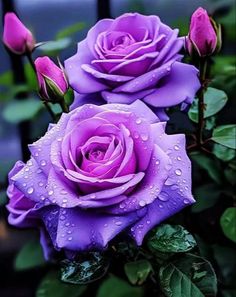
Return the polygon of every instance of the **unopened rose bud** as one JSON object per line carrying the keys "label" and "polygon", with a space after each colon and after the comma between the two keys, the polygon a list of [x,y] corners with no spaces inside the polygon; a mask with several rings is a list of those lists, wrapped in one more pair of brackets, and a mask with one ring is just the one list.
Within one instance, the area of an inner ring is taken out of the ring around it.
{"label": "unopened rose bud", "polygon": [[221,45],[221,35],[220,26],[217,26],[215,22],[209,17],[207,11],[200,7],[193,14],[191,18],[190,28],[188,36],[186,38],[185,46],[189,54],[192,55],[196,53],[201,57],[207,56],[211,55],[220,49]]}
{"label": "unopened rose bud", "polygon": [[35,45],[35,41],[33,36],[32,34],[24,25],[15,14],[15,13],[10,12],[5,14],[4,20],[3,41],[6,46],[14,53],[20,55],[24,54],[28,52],[32,52],[33,49]]}
{"label": "unopened rose bud", "polygon": [[39,93],[42,99],[47,101],[58,102],[63,99],[63,97],[65,94],[68,88],[68,83],[65,75],[63,69],[59,68],[49,57],[45,56],[44,57],[40,57],[35,60],[35,64],[37,75],[39,87]]}

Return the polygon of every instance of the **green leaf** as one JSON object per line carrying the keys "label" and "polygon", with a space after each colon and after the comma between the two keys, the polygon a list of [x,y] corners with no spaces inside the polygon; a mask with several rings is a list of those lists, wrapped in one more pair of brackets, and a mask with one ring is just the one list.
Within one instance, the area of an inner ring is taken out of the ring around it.
{"label": "green leaf", "polygon": [[230,207],[225,210],[221,217],[220,222],[221,227],[226,237],[236,243],[236,207]]}
{"label": "green leaf", "polygon": [[152,267],[149,261],[148,261],[144,259],[140,260],[133,262],[126,263],[124,267],[125,272],[131,284],[136,285],[142,285],[146,280],[148,276],[152,269]]}
{"label": "green leaf", "polygon": [[217,159],[215,160],[209,157],[204,154],[197,152],[195,152],[190,154],[191,159],[197,163],[200,167],[207,171],[209,175],[216,183],[221,184],[222,178],[221,174],[221,170],[219,162]]}
{"label": "green leaf", "polygon": [[7,201],[8,201],[6,193],[6,191],[0,191],[0,207],[4,206],[5,204],[6,206]]}
{"label": "green leaf", "polygon": [[[204,98],[205,107],[204,114],[204,118],[207,118],[219,112],[225,105],[228,99],[227,95],[224,91],[209,87],[205,93]],[[190,119],[193,121],[197,123],[198,121],[198,98],[196,98],[193,103],[188,113]]]}
{"label": "green leaf", "polygon": [[96,297],[142,297],[143,295],[143,289],[140,287],[136,287],[132,286],[123,280],[119,278],[114,276],[110,276],[109,278],[105,280],[99,288]]}
{"label": "green leaf", "polygon": [[213,269],[211,265],[208,261],[201,257],[189,254],[186,254],[184,257],[161,267],[159,272],[160,284],[161,288],[164,293],[166,297],[184,296],[189,297],[211,297],[216,296],[217,288],[217,281],[216,276]]}
{"label": "green leaf", "polygon": [[38,288],[36,293],[36,297],[66,297],[64,296],[71,297],[78,297],[82,295],[85,291],[86,290],[86,286],[82,286],[76,285],[66,284],[61,281],[60,280],[58,273],[55,271],[51,271],[44,277]]}
{"label": "green leaf", "polygon": [[217,143],[221,144],[227,147],[234,149],[236,149],[236,125],[224,125],[216,127],[213,131],[213,134],[211,139]]}
{"label": "green leaf", "polygon": [[225,286],[231,287],[236,289],[235,278],[236,280],[236,268],[235,270],[236,264],[235,250],[236,249],[225,246],[215,245],[212,247],[213,251],[213,255],[218,267],[219,267],[219,276],[218,276],[220,283],[221,283]]}
{"label": "green leaf", "polygon": [[100,254],[96,252],[89,254],[86,259],[82,259],[77,261],[73,261],[67,260],[62,261],[61,272],[61,280],[68,283],[77,284],[86,284],[94,281],[97,280],[105,275],[108,269],[109,265],[107,258],[101,256],[101,254]]}
{"label": "green leaf", "polygon": [[213,148],[213,152],[216,157],[221,160],[226,162],[232,160],[236,155],[236,153],[234,149],[231,149],[225,146],[215,143]]}
{"label": "green leaf", "polygon": [[156,251],[166,253],[173,253],[184,252],[188,251],[192,249],[196,246],[196,242],[192,235],[180,225],[176,225],[162,224],[155,229],[154,234],[149,237],[148,240],[147,244],[149,249],[154,252]]}
{"label": "green leaf", "polygon": [[64,28],[57,33],[56,38],[57,39],[64,39],[64,38],[72,35],[82,30],[86,27],[86,24],[83,22],[78,22],[74,24],[65,28]]}
{"label": "green leaf", "polygon": [[29,120],[36,116],[38,112],[42,109],[43,106],[41,101],[33,98],[28,98],[30,99],[15,100],[11,102],[4,108],[3,113],[3,118],[7,121],[11,123],[16,124],[22,121]]}
{"label": "green leaf", "polygon": [[44,259],[42,248],[37,239],[28,242],[24,245],[17,255],[15,261],[15,265],[14,265],[16,270],[22,270],[31,269],[40,266],[44,265],[46,263]]}
{"label": "green leaf", "polygon": [[38,47],[38,49],[51,56],[57,55],[58,54],[63,50],[67,48],[71,45],[71,39],[66,37],[65,38],[54,41],[45,42],[45,43]]}
{"label": "green leaf", "polygon": [[234,168],[234,162],[230,162],[232,163],[229,163],[227,167],[224,171],[225,176],[227,180],[230,184],[234,186],[236,183],[236,178],[235,180],[236,172],[236,168]]}
{"label": "green leaf", "polygon": [[194,198],[195,196],[197,202],[191,206],[193,207],[191,208],[192,212],[197,213],[207,209],[215,205],[215,204],[219,198],[219,196],[221,192],[220,187],[213,183],[209,183],[211,184],[205,184],[196,188],[194,192]]}

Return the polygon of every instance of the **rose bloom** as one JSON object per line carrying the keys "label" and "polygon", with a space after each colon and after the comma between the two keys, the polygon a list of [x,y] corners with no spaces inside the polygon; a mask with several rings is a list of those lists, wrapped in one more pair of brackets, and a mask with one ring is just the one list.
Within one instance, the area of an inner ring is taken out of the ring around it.
{"label": "rose bloom", "polygon": [[85,94],[95,93],[110,103],[131,103],[137,99],[141,99],[148,104],[154,107],[158,107],[159,113],[164,108],[176,105],[182,102],[186,104],[192,103],[195,94],[200,86],[199,81],[197,76],[198,72],[195,67],[181,62],[182,56],[179,52],[184,43],[184,39],[178,37],[178,29],[173,29],[162,23],[157,16],[146,16],[136,13],[127,13],[115,19],[104,19],[95,24],[88,33],[86,39],[78,43],[78,49],[76,54],[65,61],[65,67],[71,87],[75,90],[75,100],[72,108],[81,105],[89,99]]}
{"label": "rose bloom", "polygon": [[20,227],[35,226],[41,228],[43,246],[47,254],[48,238],[56,250],[77,251],[97,250],[105,248],[110,240],[123,231],[128,233],[133,237],[137,244],[141,245],[145,234],[156,225],[188,205],[194,202],[191,192],[191,166],[185,150],[185,135],[165,135],[165,123],[159,121],[157,117],[143,102],[139,100],[130,105],[116,104],[108,104],[100,106],[89,104],[83,106],[63,115],[57,124],[50,125],[48,132],[40,139],[28,147],[32,155],[30,160],[25,164],[18,161],[9,175],[10,184],[8,190],[10,201],[8,205],[9,214],[9,223]]}

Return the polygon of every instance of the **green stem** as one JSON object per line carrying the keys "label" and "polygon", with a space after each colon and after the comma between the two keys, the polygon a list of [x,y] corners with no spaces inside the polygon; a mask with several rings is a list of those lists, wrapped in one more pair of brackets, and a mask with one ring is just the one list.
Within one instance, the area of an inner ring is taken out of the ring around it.
{"label": "green stem", "polygon": [[59,102],[59,103],[63,112],[68,113],[69,111],[68,107],[64,99]]}
{"label": "green stem", "polygon": [[[36,76],[37,74],[37,73],[35,65],[32,57],[31,52],[28,52],[26,55],[31,66],[35,73]],[[43,102],[47,110],[51,116],[53,120],[54,122],[56,118],[56,117],[48,102],[44,101]]]}
{"label": "green stem", "polygon": [[203,142],[203,132],[205,123],[204,120],[204,111],[205,107],[204,100],[204,95],[206,87],[205,85],[206,79],[206,75],[208,63],[207,58],[202,58],[200,61],[200,77],[201,87],[198,93],[198,119],[197,138],[197,144],[200,148]]}

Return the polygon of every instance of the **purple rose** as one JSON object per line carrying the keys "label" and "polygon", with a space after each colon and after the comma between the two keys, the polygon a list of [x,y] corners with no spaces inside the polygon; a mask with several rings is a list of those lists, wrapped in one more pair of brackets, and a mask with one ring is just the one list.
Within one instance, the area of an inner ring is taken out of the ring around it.
{"label": "purple rose", "polygon": [[30,160],[24,165],[18,162],[9,175],[10,185],[8,191],[10,200],[8,207],[10,212],[9,221],[12,225],[23,226],[36,226],[47,231],[56,250],[76,251],[105,248],[110,240],[125,229],[140,246],[146,233],[156,225],[188,205],[194,202],[191,192],[191,166],[185,150],[185,135],[165,135],[165,123],[159,121],[155,114],[143,103],[138,100],[131,105],[115,104],[108,104],[101,106],[87,104],[63,115],[57,124],[51,125],[46,135],[28,147],[32,155]]}
{"label": "purple rose", "polygon": [[207,11],[203,8],[199,7],[193,14],[191,18],[190,28],[188,37],[186,39],[186,47],[190,55],[192,54],[194,50],[198,53],[199,56],[205,56],[210,55],[216,50],[217,44],[217,37],[216,26],[213,22],[213,21],[208,15]]}
{"label": "purple rose", "polygon": [[23,54],[27,52],[31,52],[35,46],[35,42],[34,38],[32,34],[24,25],[14,13],[9,12],[5,14],[4,21],[3,41],[6,46],[13,52],[16,54]]}
{"label": "purple rose", "polygon": [[173,106],[182,102],[191,103],[197,90],[200,86],[199,81],[197,76],[198,72],[196,68],[190,65],[181,62],[182,57],[179,52],[183,45],[183,39],[178,37],[178,29],[173,29],[162,23],[157,16],[146,16],[136,13],[127,13],[115,19],[105,19],[100,21],[89,31],[86,39],[78,43],[78,52],[73,56],[65,61],[65,67],[71,87],[75,90],[75,101],[72,108],[79,106],[83,101],[83,97],[91,93],[99,93],[108,103],[131,103],[137,99],[141,99],[148,104],[154,107],[162,108]]}

